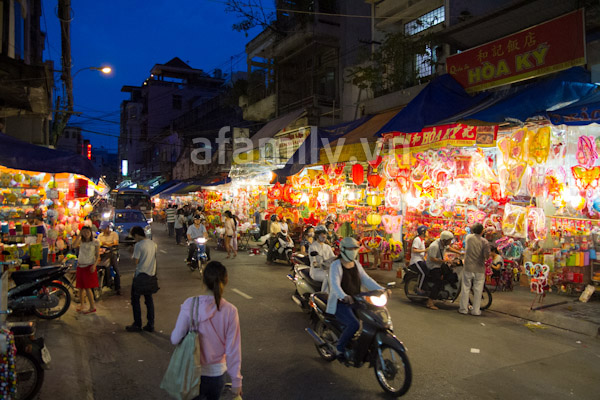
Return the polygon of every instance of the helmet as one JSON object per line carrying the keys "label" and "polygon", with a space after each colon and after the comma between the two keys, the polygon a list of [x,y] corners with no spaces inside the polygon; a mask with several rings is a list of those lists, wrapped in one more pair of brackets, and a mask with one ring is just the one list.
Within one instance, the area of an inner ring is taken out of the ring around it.
{"label": "helmet", "polygon": [[452,240],[454,237],[453,233],[449,231],[443,231],[442,233],[441,231],[440,239],[443,240]]}
{"label": "helmet", "polygon": [[328,230],[322,225],[320,225],[315,228],[315,235],[323,234],[327,234],[328,232]]}
{"label": "helmet", "polygon": [[422,225],[418,227],[417,230],[418,235],[420,235],[424,234],[427,230],[428,228],[426,226]]}
{"label": "helmet", "polygon": [[274,213],[272,216],[271,214],[270,220],[273,222],[277,221],[277,217]]}
{"label": "helmet", "polygon": [[194,219],[198,219],[202,221],[206,219],[205,218],[202,214],[196,214],[194,217]]}
{"label": "helmet", "polygon": [[360,245],[357,240],[351,237],[346,237],[341,240],[340,244],[340,248],[341,250],[348,249],[357,249],[361,246]]}
{"label": "helmet", "polygon": [[99,228],[101,229],[99,230],[103,230],[110,227],[111,225],[109,221],[102,221]]}

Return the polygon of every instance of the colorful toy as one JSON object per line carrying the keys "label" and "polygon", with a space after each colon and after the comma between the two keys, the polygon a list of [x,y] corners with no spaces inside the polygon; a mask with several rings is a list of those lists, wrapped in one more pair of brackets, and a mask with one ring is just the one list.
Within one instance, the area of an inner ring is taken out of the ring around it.
{"label": "colorful toy", "polygon": [[579,137],[578,141],[576,157],[578,162],[581,166],[589,168],[593,167],[595,163],[598,158],[598,153],[596,147],[595,138],[592,136],[584,136]]}

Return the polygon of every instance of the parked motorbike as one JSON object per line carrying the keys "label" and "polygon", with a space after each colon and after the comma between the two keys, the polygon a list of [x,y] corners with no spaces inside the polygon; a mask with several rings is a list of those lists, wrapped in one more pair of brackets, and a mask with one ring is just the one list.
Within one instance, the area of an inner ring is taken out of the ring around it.
{"label": "parked motorbike", "polygon": [[40,390],[44,379],[44,369],[48,369],[51,358],[50,353],[44,343],[43,338],[35,338],[35,324],[32,322],[16,322],[7,324],[14,336],[16,349],[17,349],[15,370],[17,383],[17,387],[16,400],[27,400],[35,398],[37,394]]}
{"label": "parked motorbike", "polygon": [[194,239],[196,246],[196,251],[192,255],[191,262],[188,262],[188,266],[192,272],[193,271],[198,270],[201,274],[203,268],[208,261],[208,257],[206,252],[206,248],[207,238],[202,237]]}
{"label": "parked motorbike", "polygon": [[[390,314],[385,306],[387,302],[387,295],[385,290],[376,290],[359,294],[354,297],[353,309],[361,327],[349,344],[345,352],[345,365],[360,368],[366,363],[373,368],[378,382],[385,392],[396,397],[402,396],[409,390],[412,380],[412,370],[404,345],[393,333],[393,327]],[[333,315],[326,313],[328,294],[321,292],[310,296],[310,306],[314,311],[315,318],[313,328],[305,328],[315,342],[316,348],[320,356],[325,360],[330,362],[336,359],[336,344],[343,330],[343,324]]]}
{"label": "parked motorbike", "polygon": [[30,311],[40,318],[47,319],[54,319],[63,315],[69,308],[71,301],[71,296],[69,292],[61,282],[69,267],[65,265],[28,270],[14,271],[11,276],[16,286],[8,291],[8,308],[13,311]]}
{"label": "parked motorbike", "polygon": [[[442,267],[442,274],[443,286],[435,300],[451,301],[453,303],[459,298],[461,290],[462,270],[462,262],[459,260],[452,263],[445,263]],[[404,268],[405,272],[404,283],[404,291],[409,300],[416,302],[426,301],[429,297],[433,284],[427,278],[423,284],[423,292],[419,293],[418,288],[418,280],[420,275],[417,269],[412,266]],[[484,286],[480,308],[483,310],[489,308],[492,303],[492,295],[487,286]],[[469,303],[472,304],[473,300],[473,293],[472,289],[469,298]]]}
{"label": "parked motorbike", "polygon": [[115,290],[115,285],[114,278],[116,273],[110,261],[114,258],[118,264],[120,259],[119,252],[119,246],[100,246],[100,260],[97,265],[97,269],[99,286],[93,290],[95,300],[101,299],[103,288],[108,288],[111,290]]}
{"label": "parked motorbike", "polygon": [[[309,303],[311,295],[322,290],[323,286],[323,282],[313,280],[310,276],[310,265],[309,257],[296,253],[292,254],[293,273],[286,275],[294,284],[296,288],[295,292],[292,296],[292,300],[303,310],[310,313],[311,309]],[[333,259],[321,262],[321,268],[328,270]],[[318,252],[312,252],[311,256],[316,257],[318,256]]]}
{"label": "parked motorbike", "polygon": [[273,262],[277,260],[281,260],[285,261],[290,265],[292,265],[291,257],[293,252],[293,242],[290,242],[283,238],[282,234],[278,234],[276,238],[272,238],[269,240],[275,240],[275,244],[269,247],[267,251],[267,262]]}

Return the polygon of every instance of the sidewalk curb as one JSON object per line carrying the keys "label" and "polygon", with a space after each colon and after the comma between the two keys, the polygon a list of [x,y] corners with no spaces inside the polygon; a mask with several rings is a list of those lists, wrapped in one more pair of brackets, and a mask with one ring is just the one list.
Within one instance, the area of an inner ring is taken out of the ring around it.
{"label": "sidewalk curb", "polygon": [[546,325],[561,329],[583,334],[596,338],[600,338],[600,325],[596,323],[577,318],[570,317],[556,312],[536,311],[508,305],[504,304],[501,308],[495,308],[493,303],[489,311],[507,315],[523,319],[528,321],[539,322]]}

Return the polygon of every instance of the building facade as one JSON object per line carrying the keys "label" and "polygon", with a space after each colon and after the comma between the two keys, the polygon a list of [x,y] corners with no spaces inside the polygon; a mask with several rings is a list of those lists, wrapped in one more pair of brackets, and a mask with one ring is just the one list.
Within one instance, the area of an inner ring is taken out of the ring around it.
{"label": "building facade", "polygon": [[51,118],[53,77],[52,62],[44,63],[42,56],[44,48],[45,35],[40,28],[40,20],[42,13],[42,0],[1,0],[0,5],[0,131],[33,144],[46,145],[50,144],[49,122]]}

